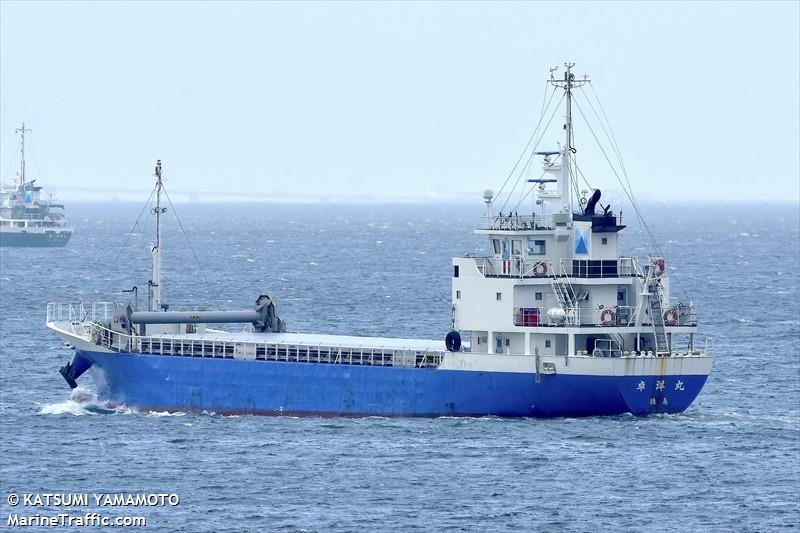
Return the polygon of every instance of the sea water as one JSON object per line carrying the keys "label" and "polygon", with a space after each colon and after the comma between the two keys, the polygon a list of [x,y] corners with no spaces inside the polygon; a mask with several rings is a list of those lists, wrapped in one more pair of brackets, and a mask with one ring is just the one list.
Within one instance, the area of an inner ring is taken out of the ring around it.
{"label": "sea water", "polygon": [[[178,506],[125,509],[77,509],[113,515],[147,515],[149,530],[189,531],[516,530],[724,530],[761,531],[797,527],[800,523],[800,250],[800,223],[797,204],[645,206],[642,213],[668,263],[674,298],[695,303],[700,323],[699,343],[713,337],[714,369],[702,393],[685,414],[644,417],[622,416],[585,419],[228,417],[213,414],[170,414],[109,407],[96,401],[88,374],[72,393],[57,371],[72,353],[44,324],[46,302],[69,300],[121,300],[131,296],[120,291],[138,285],[140,304],[145,304],[153,223],[146,211],[134,228],[141,205],[69,205],[68,213],[76,230],[71,242],[63,249],[0,249],[0,485],[3,528],[10,512],[54,514],[63,509],[11,507],[6,500],[10,493],[177,493]],[[394,204],[176,204],[182,227],[167,213],[164,235],[164,300],[175,310],[202,304],[213,310],[251,307],[259,293],[271,294],[292,331],[443,339],[449,329],[451,255],[488,252],[482,238],[471,234],[481,212],[481,205],[455,204],[398,205]],[[644,256],[658,253],[630,212],[624,215],[623,254]]]}

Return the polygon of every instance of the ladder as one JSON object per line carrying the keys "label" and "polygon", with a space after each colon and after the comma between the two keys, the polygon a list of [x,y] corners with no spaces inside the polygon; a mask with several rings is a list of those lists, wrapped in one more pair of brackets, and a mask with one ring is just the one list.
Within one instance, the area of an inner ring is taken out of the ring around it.
{"label": "ladder", "polygon": [[658,278],[651,277],[648,281],[647,290],[649,294],[648,301],[651,319],[654,331],[655,347],[656,353],[668,353],[669,351],[663,315],[663,309],[660,283]]}
{"label": "ladder", "polygon": [[578,319],[578,306],[574,292],[569,282],[555,277],[551,279],[551,284],[559,304],[565,312],[567,323],[573,325],[577,325]]}

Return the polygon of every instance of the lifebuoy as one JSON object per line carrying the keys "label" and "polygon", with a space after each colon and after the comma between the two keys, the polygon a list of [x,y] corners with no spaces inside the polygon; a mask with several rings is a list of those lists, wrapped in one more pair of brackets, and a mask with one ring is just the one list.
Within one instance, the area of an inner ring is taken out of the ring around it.
{"label": "lifebuoy", "polygon": [[667,309],[663,314],[663,318],[665,325],[670,326],[677,325],[678,321],[678,312],[674,309]]}
{"label": "lifebuoy", "polygon": [[665,271],[665,260],[662,258],[658,258],[653,261],[653,266],[655,270],[654,273],[655,277],[660,277]]}
{"label": "lifebuoy", "polygon": [[536,277],[545,277],[548,273],[548,267],[546,262],[542,261],[535,264],[533,268],[533,272]]}
{"label": "lifebuoy", "polygon": [[461,350],[461,337],[458,331],[453,330],[447,334],[445,339],[447,350],[451,352],[457,352]]}
{"label": "lifebuoy", "polygon": [[615,324],[616,314],[614,310],[610,308],[605,308],[601,313],[600,317],[601,323],[605,326],[610,326]]}

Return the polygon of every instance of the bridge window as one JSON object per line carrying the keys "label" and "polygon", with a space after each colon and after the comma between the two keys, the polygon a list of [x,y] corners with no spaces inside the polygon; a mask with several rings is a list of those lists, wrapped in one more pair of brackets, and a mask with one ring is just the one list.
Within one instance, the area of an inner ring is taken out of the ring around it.
{"label": "bridge window", "polygon": [[498,239],[493,239],[492,242],[494,250],[495,255],[500,255],[501,251],[501,247],[500,240]]}
{"label": "bridge window", "polygon": [[515,255],[521,255],[522,251],[522,241],[520,240],[512,240],[512,254]]}
{"label": "bridge window", "polygon": [[546,240],[539,240],[528,238],[528,251],[529,255],[546,255]]}

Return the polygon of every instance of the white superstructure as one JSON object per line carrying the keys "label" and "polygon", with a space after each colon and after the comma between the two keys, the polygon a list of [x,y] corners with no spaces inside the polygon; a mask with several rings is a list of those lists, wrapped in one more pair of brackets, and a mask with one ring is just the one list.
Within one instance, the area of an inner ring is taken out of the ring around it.
{"label": "white superstructure", "polygon": [[542,158],[542,178],[525,180],[531,184],[530,201],[520,202],[533,207],[530,213],[494,212],[495,199],[491,190],[484,191],[486,213],[477,234],[486,236],[491,254],[486,257],[458,257],[453,260],[453,329],[470,334],[472,352],[493,354],[618,356],[647,354],[661,356],[681,352],[697,352],[695,345],[696,323],[692,303],[672,301],[665,260],[659,257],[643,259],[619,256],[619,236],[624,227],[621,216],[600,205],[600,190],[584,191],[574,207],[572,193],[578,190],[571,107],[573,90],[589,82],[588,78],[576,81],[569,62],[563,79],[551,79],[551,83],[564,91],[566,103],[565,144],[557,150],[533,153]]}
{"label": "white superstructure", "polygon": [[31,132],[24,124],[15,131],[20,134],[20,167],[12,184],[0,185],[0,246],[11,246],[56,247],[66,245],[72,234],[72,228],[68,225],[63,211],[64,206],[55,202],[50,198],[45,199],[42,194],[42,187],[35,184],[36,179],[30,179],[26,171],[25,148],[25,134]]}

